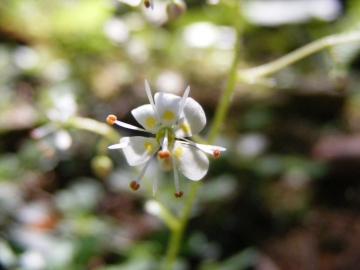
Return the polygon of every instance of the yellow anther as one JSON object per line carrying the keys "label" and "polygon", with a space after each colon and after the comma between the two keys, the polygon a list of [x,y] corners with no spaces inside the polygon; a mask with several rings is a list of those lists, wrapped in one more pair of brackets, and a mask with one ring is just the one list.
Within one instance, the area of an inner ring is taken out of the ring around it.
{"label": "yellow anther", "polygon": [[178,158],[182,155],[183,151],[184,150],[180,147],[177,147],[174,151],[173,153],[176,158]]}
{"label": "yellow anther", "polygon": [[168,120],[173,120],[175,115],[174,114],[172,111],[165,111],[163,114],[163,119]]}
{"label": "yellow anther", "polygon": [[144,147],[148,152],[152,152],[153,150],[153,144],[150,142],[146,142],[144,143]]}
{"label": "yellow anther", "polygon": [[146,126],[150,127],[150,128],[154,126],[156,123],[156,119],[153,117],[150,117],[146,118],[145,122]]}
{"label": "yellow anther", "polygon": [[190,126],[187,124],[181,124],[180,127],[185,133],[190,132]]}

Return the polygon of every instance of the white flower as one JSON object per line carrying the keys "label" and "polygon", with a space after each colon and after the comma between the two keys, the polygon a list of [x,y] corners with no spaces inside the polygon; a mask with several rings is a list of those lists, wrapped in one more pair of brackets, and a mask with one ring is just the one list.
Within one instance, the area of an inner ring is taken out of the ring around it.
{"label": "white flower", "polygon": [[72,139],[68,131],[63,128],[63,127],[71,116],[75,115],[77,110],[77,106],[74,95],[71,93],[60,93],[54,90],[50,96],[51,102],[53,106],[51,109],[47,110],[46,115],[49,119],[49,123],[34,129],[30,132],[30,136],[34,139],[41,139],[45,137],[51,137],[50,140],[57,148],[63,151],[69,149],[72,143]]}
{"label": "white flower", "polygon": [[137,121],[144,129],[118,121],[115,115],[108,115],[107,122],[112,125],[115,124],[125,128],[151,133],[156,137],[144,137],[138,136],[121,138],[119,144],[109,146],[109,149],[123,149],[126,158],[129,165],[134,166],[145,163],[137,180],[130,183],[130,187],[136,191],[140,186],[139,182],[142,178],[153,156],[157,153],[160,162],[157,171],[154,182],[153,191],[154,196],[157,188],[157,177],[160,166],[164,169],[173,168],[175,185],[176,190],[175,197],[179,199],[183,194],[179,187],[178,174],[177,170],[180,170],[188,179],[196,181],[202,179],[208,171],[209,161],[205,153],[211,154],[215,158],[219,156],[220,151],[225,151],[225,148],[216,146],[199,144],[185,138],[198,133],[203,129],[206,123],[206,116],[200,104],[188,96],[190,91],[190,87],[187,88],[182,98],[173,94],[157,92],[153,99],[148,82],[145,79],[145,85],[146,91],[150,104],[143,105],[132,110],[132,114]]}

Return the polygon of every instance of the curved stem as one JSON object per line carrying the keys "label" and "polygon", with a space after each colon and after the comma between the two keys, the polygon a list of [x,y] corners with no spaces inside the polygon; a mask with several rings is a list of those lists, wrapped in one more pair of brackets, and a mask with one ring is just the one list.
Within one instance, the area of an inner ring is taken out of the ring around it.
{"label": "curved stem", "polygon": [[67,124],[70,128],[71,127],[92,132],[100,135],[104,137],[111,142],[117,143],[120,139],[120,135],[112,128],[108,125],[104,123],[102,123],[92,119],[79,117],[72,117],[68,120]]}
{"label": "curved stem", "polygon": [[316,52],[326,48],[332,46],[339,44],[357,41],[360,41],[360,31],[353,31],[346,33],[333,35],[325,37],[310,43],[280,58],[267,64],[252,68],[238,71],[238,80],[248,82],[253,80],[259,77],[263,77],[276,72]]}
{"label": "curved stem", "polygon": [[[235,21],[234,23],[237,33],[237,41],[235,47],[235,53],[232,65],[229,71],[228,83],[223,93],[219,104],[215,114],[215,118],[212,126],[211,126],[207,142],[212,143],[216,137],[224,120],[229,107],[230,99],[234,89],[237,79],[237,68],[240,57],[242,30],[242,25],[241,23],[242,19],[240,15],[241,0],[238,0],[235,5],[234,9],[236,13],[234,17]],[[184,206],[180,214],[179,221],[179,226],[171,231],[171,234],[166,255],[163,270],[171,270],[175,261],[180,248],[182,238],[190,216],[190,212],[197,196],[198,190],[200,186],[200,181],[192,183],[184,204]]]}
{"label": "curved stem", "polygon": [[229,108],[231,97],[233,93],[237,79],[237,73],[238,63],[241,55],[242,49],[242,34],[243,30],[242,23],[242,19],[240,15],[240,7],[241,1],[238,1],[236,7],[237,16],[235,16],[235,20],[234,24],[236,31],[236,36],[235,53],[228,77],[227,84],[222,95],[217,109],[215,113],[214,119],[208,137],[208,143],[213,143],[221,128],[221,126],[224,120]]}

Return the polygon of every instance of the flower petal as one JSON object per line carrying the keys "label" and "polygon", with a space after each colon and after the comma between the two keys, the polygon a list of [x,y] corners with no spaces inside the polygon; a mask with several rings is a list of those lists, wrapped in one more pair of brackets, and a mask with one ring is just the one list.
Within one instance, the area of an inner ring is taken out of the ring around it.
{"label": "flower petal", "polygon": [[191,180],[199,180],[203,178],[206,174],[208,170],[209,166],[209,161],[205,153],[193,146],[187,144],[183,144],[179,141],[175,141],[173,148],[173,153],[172,157],[174,158],[176,166],[185,176]]}
{"label": "flower petal", "polygon": [[191,98],[187,98],[183,111],[180,115],[179,120],[175,128],[175,136],[179,138],[185,137],[189,137],[200,132],[204,127],[206,123],[206,118],[205,113],[203,109],[200,104]]}
{"label": "flower petal", "polygon": [[147,104],[136,108],[131,111],[132,114],[139,124],[141,125],[147,130],[153,133],[154,133],[158,130],[159,124],[156,117],[155,113],[151,104]]}
{"label": "flower petal", "polygon": [[155,101],[155,108],[156,106],[157,113],[163,126],[171,127],[176,124],[177,120],[178,120],[176,117],[178,113],[180,105],[181,99],[181,97],[172,94],[159,92],[154,95]]}
{"label": "flower petal", "polygon": [[120,144],[124,144],[128,143],[129,145],[123,148],[124,154],[126,159],[130,166],[134,166],[139,165],[145,162],[157,152],[160,147],[155,138],[149,138],[138,136],[132,137],[124,137],[120,139]]}

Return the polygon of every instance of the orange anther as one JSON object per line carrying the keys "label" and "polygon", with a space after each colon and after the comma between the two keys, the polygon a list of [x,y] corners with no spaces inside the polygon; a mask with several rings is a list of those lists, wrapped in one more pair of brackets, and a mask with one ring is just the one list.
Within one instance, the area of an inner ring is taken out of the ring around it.
{"label": "orange anther", "polygon": [[168,151],[164,151],[160,150],[158,153],[158,157],[162,159],[170,156],[170,152]]}
{"label": "orange anther", "polygon": [[130,182],[130,188],[135,191],[139,189],[140,185],[139,183],[134,180]]}
{"label": "orange anther", "polygon": [[152,5],[151,4],[149,0],[145,0],[144,2],[144,6],[147,8],[148,8]]}
{"label": "orange anther", "polygon": [[220,151],[217,149],[216,148],[213,152],[212,156],[215,158],[216,158],[220,155]]}
{"label": "orange anther", "polygon": [[106,120],[108,124],[113,125],[114,125],[114,124],[117,119],[118,118],[114,115],[109,115]]}
{"label": "orange anther", "polygon": [[178,193],[174,193],[175,198],[179,198],[183,196],[183,192],[181,191]]}

